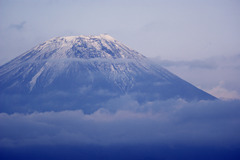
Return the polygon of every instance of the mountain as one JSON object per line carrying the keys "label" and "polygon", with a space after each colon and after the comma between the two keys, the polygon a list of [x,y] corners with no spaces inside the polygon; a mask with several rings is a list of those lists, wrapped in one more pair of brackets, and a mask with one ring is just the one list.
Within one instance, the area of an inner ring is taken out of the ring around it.
{"label": "mountain", "polygon": [[6,112],[10,113],[15,112],[53,111],[57,111],[69,109],[82,109],[85,113],[90,113],[101,107],[110,100],[122,96],[127,95],[141,103],[157,100],[163,100],[175,98],[181,98],[189,101],[196,100],[211,100],[216,98],[197,88],[173,74],[157,64],[153,63],[147,58],[139,53],[129,48],[107,34],[96,36],[79,36],[59,37],[51,39],[39,45],[17,57],[11,61],[0,67],[0,112]]}

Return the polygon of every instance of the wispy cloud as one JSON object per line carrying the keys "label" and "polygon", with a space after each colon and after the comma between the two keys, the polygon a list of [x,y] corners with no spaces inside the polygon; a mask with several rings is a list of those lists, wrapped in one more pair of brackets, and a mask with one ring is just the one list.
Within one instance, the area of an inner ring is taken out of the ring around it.
{"label": "wispy cloud", "polygon": [[193,69],[199,68],[206,69],[215,69],[217,68],[217,64],[213,63],[209,61],[201,60],[183,61],[174,61],[166,60],[162,60],[161,62],[161,66],[162,65],[166,67],[187,67]]}
{"label": "wispy cloud", "polygon": [[217,69],[219,68],[224,69],[228,68],[231,69],[235,69],[239,68],[240,56],[239,54],[235,54],[237,55],[219,56],[212,57],[205,59],[197,59],[185,61],[183,60],[176,61],[178,60],[165,60],[155,57],[156,58],[151,58],[152,60],[153,61],[165,67],[186,67],[190,69]]}
{"label": "wispy cloud", "polygon": [[187,81],[202,89],[219,98],[228,99],[239,99],[240,91],[239,83],[240,77],[240,69],[239,71],[240,57],[238,53],[234,55],[222,56],[217,56],[205,59],[184,61],[177,61],[163,60],[155,58],[154,61],[160,65],[168,69],[182,78]]}
{"label": "wispy cloud", "polygon": [[21,23],[17,24],[12,24],[8,27],[11,29],[22,30],[24,27],[26,23],[26,21],[22,21]]}
{"label": "wispy cloud", "polygon": [[216,96],[217,97],[221,99],[229,100],[233,99],[237,99],[240,100],[240,94],[235,90],[230,90],[225,88],[224,86],[224,82],[222,80],[217,86],[209,90],[206,91],[211,94]]}

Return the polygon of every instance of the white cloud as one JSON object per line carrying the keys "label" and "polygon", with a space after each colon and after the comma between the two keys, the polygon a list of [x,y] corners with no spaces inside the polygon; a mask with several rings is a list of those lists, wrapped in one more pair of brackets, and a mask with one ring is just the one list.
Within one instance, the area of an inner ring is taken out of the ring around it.
{"label": "white cloud", "polygon": [[168,145],[173,145],[184,144],[189,145],[226,146],[236,145],[240,143],[239,135],[240,131],[239,127],[240,123],[240,101],[209,101],[193,102],[189,103],[181,100],[158,101],[149,103],[142,105],[133,102],[125,97],[118,100],[120,103],[114,106],[110,103],[105,105],[109,105],[115,110],[101,109],[91,114],[85,114],[80,110],[73,111],[51,112],[24,114],[15,113],[11,114],[0,113],[0,147],[10,147],[40,145],[79,145],[90,144],[101,145],[124,144],[150,144],[154,143]]}
{"label": "white cloud", "polygon": [[224,86],[224,81],[220,81],[218,85],[215,87],[209,90],[206,91],[211,94],[220,99],[227,100],[232,100],[236,99],[240,100],[240,95],[237,91],[233,90],[226,89]]}

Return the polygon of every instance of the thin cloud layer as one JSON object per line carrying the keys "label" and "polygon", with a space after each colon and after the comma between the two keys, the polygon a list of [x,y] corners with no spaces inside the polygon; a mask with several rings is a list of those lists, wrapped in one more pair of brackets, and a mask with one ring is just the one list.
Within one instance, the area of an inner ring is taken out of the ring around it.
{"label": "thin cloud layer", "polygon": [[[106,146],[116,144],[126,145],[137,144],[145,144],[177,145],[210,146],[220,147],[240,146],[240,101],[209,101],[193,102],[189,103],[182,100],[156,101],[141,105],[126,96],[106,104],[106,109],[100,109],[92,114],[85,114],[80,110],[70,111],[23,114],[16,113],[12,114],[0,113],[0,148],[31,146],[42,145],[50,146],[57,145],[95,145]],[[113,104],[114,101],[119,103]]]}
{"label": "thin cloud layer", "polygon": [[238,99],[239,101],[240,97],[240,93],[239,93],[236,91],[232,89],[231,91],[231,89],[229,90],[225,88],[224,87],[224,82],[221,82],[218,84],[219,85],[207,91],[209,93],[216,96],[217,97],[221,99],[230,100],[234,99]]}
{"label": "thin cloud layer", "polygon": [[8,27],[11,29],[22,30],[24,27],[26,23],[26,21],[22,21],[21,23],[17,24],[12,24]]}
{"label": "thin cloud layer", "polygon": [[240,57],[239,53],[234,55],[222,56],[216,56],[211,58],[200,60],[184,61],[154,60],[155,62],[160,64],[179,76],[185,80],[215,96],[222,99],[240,99],[240,89],[239,84],[240,76],[239,67],[240,61]]}

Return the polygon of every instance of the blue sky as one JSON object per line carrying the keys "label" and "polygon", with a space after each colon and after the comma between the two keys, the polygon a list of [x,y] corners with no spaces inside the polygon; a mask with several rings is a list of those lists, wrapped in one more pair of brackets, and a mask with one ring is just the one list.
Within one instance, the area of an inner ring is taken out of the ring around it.
{"label": "blue sky", "polygon": [[[240,86],[238,88],[239,74],[240,34],[240,1],[238,0],[135,0],[93,0],[89,1],[85,0],[1,0],[0,5],[0,64],[3,64],[40,43],[53,37],[75,35],[98,35],[102,33],[107,33],[116,39],[146,56],[159,60],[167,68],[184,79],[211,93],[219,97],[240,99]],[[201,77],[211,77],[207,80]],[[209,64],[216,65],[209,68]],[[193,68],[191,64],[196,64]]]}

